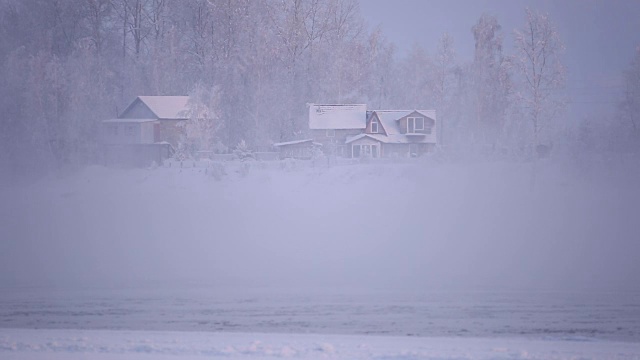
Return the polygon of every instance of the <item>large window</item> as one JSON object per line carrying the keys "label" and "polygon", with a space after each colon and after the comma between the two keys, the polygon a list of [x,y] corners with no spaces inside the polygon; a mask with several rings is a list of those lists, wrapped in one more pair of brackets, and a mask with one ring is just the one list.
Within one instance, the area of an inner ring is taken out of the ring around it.
{"label": "large window", "polygon": [[111,136],[118,136],[118,125],[114,125],[116,124],[112,125],[109,125],[108,128],[108,132],[110,135]]}
{"label": "large window", "polygon": [[377,158],[379,155],[378,145],[370,145],[365,144],[361,145],[352,145],[352,158],[366,157],[370,157]]}
{"label": "large window", "polygon": [[407,133],[415,133],[416,131],[420,131],[424,130],[424,118],[422,117],[408,117],[407,120]]}
{"label": "large window", "polygon": [[326,130],[326,137],[335,137],[335,130],[333,129],[330,129]]}
{"label": "large window", "polygon": [[373,118],[371,122],[371,133],[378,133],[379,129],[378,131],[379,124],[377,120],[377,119]]}

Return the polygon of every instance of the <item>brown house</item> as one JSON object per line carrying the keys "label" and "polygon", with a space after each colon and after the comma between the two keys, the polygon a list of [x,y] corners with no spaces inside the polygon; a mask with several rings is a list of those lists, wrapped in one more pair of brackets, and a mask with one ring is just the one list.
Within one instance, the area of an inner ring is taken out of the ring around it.
{"label": "brown house", "polygon": [[382,110],[366,111],[366,105],[326,105],[310,104],[309,109],[309,125],[313,140],[324,145],[326,149],[334,149],[333,153],[338,156],[357,158],[362,157],[416,157],[433,150],[436,145],[436,115],[435,110]]}
{"label": "brown house", "polygon": [[188,96],[138,96],[116,119],[102,120],[102,141],[104,146],[105,162],[129,165],[145,165],[154,161],[158,163],[170,156],[180,140],[186,133],[186,122],[188,118]]}

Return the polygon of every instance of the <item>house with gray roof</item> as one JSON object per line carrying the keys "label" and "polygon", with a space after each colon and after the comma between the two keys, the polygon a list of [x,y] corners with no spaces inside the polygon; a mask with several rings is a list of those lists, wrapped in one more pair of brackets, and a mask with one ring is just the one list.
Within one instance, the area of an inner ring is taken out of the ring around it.
{"label": "house with gray roof", "polygon": [[102,141],[104,149],[105,158],[108,163],[130,163],[134,165],[143,165],[154,161],[158,163],[171,155],[180,140],[187,133],[185,124],[189,117],[189,96],[138,96],[117,118],[102,120]]}
{"label": "house with gray roof", "polygon": [[325,150],[338,156],[351,158],[368,157],[415,157],[434,150],[437,143],[436,134],[436,110],[373,110],[367,111],[366,106],[361,104],[353,105],[331,105],[309,104],[309,126],[312,137],[315,142],[323,144]]}
{"label": "house with gray roof", "polygon": [[178,125],[188,120],[188,96],[138,96],[116,119],[103,120],[103,143],[108,144],[152,144],[166,141],[175,147],[184,131],[184,127]]}

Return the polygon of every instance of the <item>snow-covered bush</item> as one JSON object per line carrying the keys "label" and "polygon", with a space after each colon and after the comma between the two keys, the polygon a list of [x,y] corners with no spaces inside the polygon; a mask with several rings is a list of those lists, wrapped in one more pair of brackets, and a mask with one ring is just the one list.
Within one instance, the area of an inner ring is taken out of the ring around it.
{"label": "snow-covered bush", "polygon": [[241,140],[238,144],[233,151],[234,155],[240,160],[242,161],[249,160],[253,160],[254,156],[252,151],[247,145],[245,141],[246,140]]}

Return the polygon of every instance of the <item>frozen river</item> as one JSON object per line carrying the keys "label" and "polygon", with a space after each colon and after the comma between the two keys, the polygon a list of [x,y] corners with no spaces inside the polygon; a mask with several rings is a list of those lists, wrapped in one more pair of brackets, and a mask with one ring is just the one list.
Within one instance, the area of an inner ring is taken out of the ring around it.
{"label": "frozen river", "polygon": [[398,293],[346,290],[310,290],[300,291],[265,289],[243,290],[197,287],[170,288],[66,290],[0,288],[0,328],[52,329],[127,330],[269,333],[324,334],[468,337],[519,337],[570,340],[588,340],[595,339],[638,342],[640,338],[640,293],[630,293],[486,292],[456,292]]}

